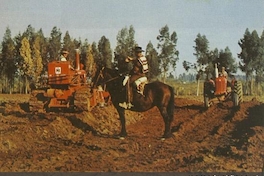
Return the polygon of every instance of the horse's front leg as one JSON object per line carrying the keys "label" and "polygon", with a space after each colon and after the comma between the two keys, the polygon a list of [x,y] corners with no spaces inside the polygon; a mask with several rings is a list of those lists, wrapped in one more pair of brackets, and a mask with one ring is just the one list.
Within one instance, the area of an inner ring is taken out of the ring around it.
{"label": "horse's front leg", "polygon": [[119,119],[121,124],[121,131],[119,135],[121,136],[119,137],[126,137],[127,136],[126,127],[125,112],[125,110],[121,108],[118,108],[117,110],[119,115]]}
{"label": "horse's front leg", "polygon": [[171,119],[170,121],[169,117],[166,107],[162,107],[160,108],[159,109],[161,114],[163,118],[165,126],[164,134],[163,134],[162,138],[167,138],[172,137],[171,128]]}

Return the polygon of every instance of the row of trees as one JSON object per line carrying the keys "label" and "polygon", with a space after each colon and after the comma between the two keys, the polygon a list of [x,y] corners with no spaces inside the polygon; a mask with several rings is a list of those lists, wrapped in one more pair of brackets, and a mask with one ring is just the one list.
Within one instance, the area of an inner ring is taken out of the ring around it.
{"label": "row of trees", "polygon": [[[135,31],[133,26],[123,28],[118,33],[116,38],[117,44],[114,50],[111,49],[110,41],[103,35],[97,44],[96,42],[89,43],[87,38],[83,41],[80,39],[73,39],[67,30],[63,37],[59,28],[53,27],[49,37],[44,36],[42,29],[36,31],[30,24],[23,33],[18,34],[14,37],[11,36],[11,30],[7,28],[2,41],[0,57],[0,92],[4,93],[21,92],[28,92],[28,88],[29,82],[32,82],[41,84],[42,76],[47,70],[47,66],[48,62],[58,59],[61,49],[64,48],[70,52],[69,58],[73,65],[75,58],[75,49],[78,48],[81,50],[81,61],[84,65],[88,75],[92,75],[93,70],[95,64],[102,64],[108,67],[115,68],[122,72],[128,71],[131,65],[123,63],[126,56],[133,56],[133,48],[138,45],[135,39]],[[208,41],[205,35],[198,34],[194,42],[194,55],[197,59],[195,63],[191,63],[187,61],[183,61],[183,66],[187,71],[191,69],[196,72],[198,82],[204,75],[208,76],[214,74],[214,64],[217,63],[219,67],[226,67],[229,74],[236,73],[238,68],[245,73],[247,80],[253,82],[253,77],[259,83],[263,81],[264,61],[264,30],[260,38],[255,30],[251,33],[247,28],[244,37],[237,42],[241,48],[241,53],[238,53],[239,63],[235,62],[235,59],[228,47],[219,51],[216,47],[214,50],[210,50]],[[172,77],[170,71],[176,69],[176,64],[179,59],[179,52],[177,49],[177,35],[175,31],[170,32],[167,25],[160,29],[157,38],[157,47],[154,47],[150,40],[146,47],[145,54],[150,66],[149,78],[156,78],[158,75],[164,81],[166,77]]]}
{"label": "row of trees", "polygon": [[[132,25],[128,28],[126,27],[120,30],[117,35],[117,45],[114,51],[115,55],[113,55],[110,42],[105,36],[101,37],[98,43],[94,42],[90,44],[86,38],[83,42],[81,39],[73,39],[67,30],[63,37],[59,28],[55,27],[52,29],[49,37],[44,36],[42,29],[36,31],[30,24],[23,33],[19,33],[13,38],[11,34],[11,30],[7,27],[6,31],[4,35],[1,47],[0,60],[0,92],[5,93],[10,93],[14,92],[27,93],[30,82],[41,84],[43,79],[42,76],[47,70],[48,63],[58,59],[62,48],[69,51],[69,61],[74,64],[75,53],[74,49],[79,48],[81,51],[81,61],[84,65],[88,75],[93,75],[94,65],[97,64],[101,64],[112,68],[114,67],[121,71],[127,71],[131,65],[123,64],[125,57],[134,55],[133,48],[138,45],[135,39],[135,31]],[[150,65],[150,70],[149,77],[154,78],[162,73],[163,79],[165,79],[167,73],[171,68],[175,69],[179,53],[176,48],[177,44],[177,35],[175,31],[170,34],[169,27],[166,25],[160,29],[157,39],[159,41],[157,51],[151,42],[148,43],[145,53]]]}

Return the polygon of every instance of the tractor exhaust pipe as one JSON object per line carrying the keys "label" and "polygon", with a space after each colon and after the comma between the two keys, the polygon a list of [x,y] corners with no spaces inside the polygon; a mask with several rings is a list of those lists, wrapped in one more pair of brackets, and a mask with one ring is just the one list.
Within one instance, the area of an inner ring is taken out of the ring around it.
{"label": "tractor exhaust pipe", "polygon": [[76,53],[76,59],[75,70],[80,70],[80,50],[79,49],[75,49]]}
{"label": "tractor exhaust pipe", "polygon": [[215,66],[215,77],[218,78],[219,73],[218,72],[218,68],[216,63]]}

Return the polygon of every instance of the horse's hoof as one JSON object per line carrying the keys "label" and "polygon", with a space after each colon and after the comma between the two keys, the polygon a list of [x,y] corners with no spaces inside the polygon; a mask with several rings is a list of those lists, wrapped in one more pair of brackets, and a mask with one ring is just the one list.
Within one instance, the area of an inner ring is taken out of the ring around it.
{"label": "horse's hoof", "polygon": [[173,137],[174,139],[174,135],[171,133],[164,135],[161,137],[162,142],[163,141],[166,139]]}
{"label": "horse's hoof", "polygon": [[122,136],[119,137],[120,140],[124,140],[126,138]]}

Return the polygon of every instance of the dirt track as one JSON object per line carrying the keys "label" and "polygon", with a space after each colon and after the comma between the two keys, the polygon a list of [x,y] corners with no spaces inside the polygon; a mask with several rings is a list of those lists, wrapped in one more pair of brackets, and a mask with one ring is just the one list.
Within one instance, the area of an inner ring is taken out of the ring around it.
{"label": "dirt track", "polygon": [[[263,172],[264,150],[264,104],[257,101],[250,101],[242,103],[240,109],[234,110],[231,102],[215,104],[206,111],[202,108],[202,102],[189,99],[176,98],[174,120],[172,127],[175,137],[162,141],[158,138],[163,134],[163,121],[156,108],[144,113],[137,113],[127,112],[127,131],[129,136],[123,140],[115,138],[115,134],[119,133],[119,123],[115,109],[111,106],[104,108],[94,108],[91,113],[81,113],[77,114],[67,113],[32,114],[26,111],[27,98],[15,96],[12,101],[9,97],[1,100],[0,113],[0,172],[13,171],[39,172],[68,171],[101,171],[105,172],[146,171],[162,172],[166,171],[185,172],[253,172]],[[96,133],[101,135],[93,135]]]}

